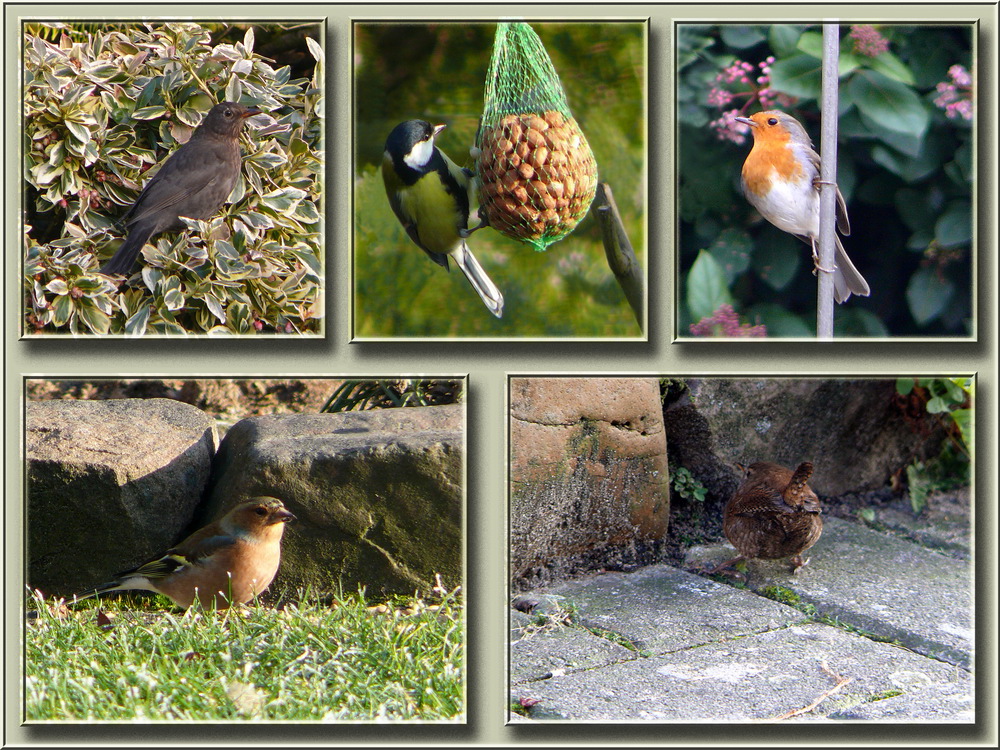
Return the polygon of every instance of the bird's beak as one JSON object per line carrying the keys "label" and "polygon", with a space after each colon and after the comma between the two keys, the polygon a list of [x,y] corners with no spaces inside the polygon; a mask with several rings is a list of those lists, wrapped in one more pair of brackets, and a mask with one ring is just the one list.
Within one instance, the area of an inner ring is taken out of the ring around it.
{"label": "bird's beak", "polygon": [[752,127],[757,127],[756,122],[749,118],[737,116],[733,118],[735,121],[740,122]]}
{"label": "bird's beak", "polygon": [[248,108],[242,116],[244,119],[247,118],[262,114],[261,110],[254,108]]}
{"label": "bird's beak", "polygon": [[440,125],[436,125],[433,130],[432,137],[436,137],[441,131],[447,127],[446,123]]}
{"label": "bird's beak", "polygon": [[285,508],[282,508],[275,513],[274,518],[277,520],[274,522],[279,522],[290,523],[296,521],[297,517]]}

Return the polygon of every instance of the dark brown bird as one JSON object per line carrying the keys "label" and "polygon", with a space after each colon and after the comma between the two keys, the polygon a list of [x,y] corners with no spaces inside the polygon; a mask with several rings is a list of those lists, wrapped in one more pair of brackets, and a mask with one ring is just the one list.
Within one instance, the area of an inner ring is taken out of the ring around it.
{"label": "dark brown bird", "polygon": [[107,275],[129,275],[142,248],[151,237],[165,231],[177,231],[186,228],[179,216],[201,220],[208,219],[217,212],[231,192],[239,175],[242,162],[238,139],[245,119],[261,112],[233,102],[224,102],[214,106],[188,140],[167,159],[156,174],[147,184],[123,218],[128,235],[113,257],[102,267],[101,272]]}
{"label": "dark brown bird", "polygon": [[819,499],[807,483],[813,472],[813,465],[808,462],[801,463],[794,471],[770,462],[757,462],[745,469],[745,477],[724,509],[723,531],[740,555],[712,569],[714,573],[741,560],[756,558],[771,559],[791,557],[793,573],[804,564],[801,555],[816,543],[822,532],[821,509]]}

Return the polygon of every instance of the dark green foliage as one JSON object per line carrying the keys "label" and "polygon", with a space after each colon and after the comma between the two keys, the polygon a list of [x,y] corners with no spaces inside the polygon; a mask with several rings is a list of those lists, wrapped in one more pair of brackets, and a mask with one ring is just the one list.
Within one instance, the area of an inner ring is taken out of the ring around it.
{"label": "dark green foliage", "polygon": [[334,393],[320,411],[325,412],[334,412],[410,406],[427,406],[457,403],[462,399],[464,382],[460,380],[431,380],[403,379],[401,380],[346,380]]}
{"label": "dark green foliage", "polygon": [[947,431],[949,437],[939,454],[925,461],[914,461],[906,469],[911,507],[916,515],[923,511],[933,493],[971,485],[971,464],[974,447],[972,429],[974,380],[970,378],[899,378],[897,382],[897,392],[904,402],[925,410],[927,414],[936,415]]}
{"label": "dark green foliage", "polygon": [[[872,57],[860,52],[847,26],[841,28],[838,182],[848,202],[852,233],[843,243],[872,288],[871,298],[853,298],[836,311],[835,335],[862,337],[907,336],[965,337],[972,333],[972,183],[974,158],[972,121],[948,115],[936,102],[938,83],[948,82],[951,65],[973,70],[972,25],[879,26],[874,29],[887,43],[886,50]],[[738,177],[751,144],[720,140],[711,125],[727,109],[749,114],[761,108],[747,85],[729,105],[709,105],[709,92],[717,86],[716,76],[736,60],[750,63],[756,76],[771,57],[766,85],[781,99],[773,107],[790,112],[805,125],[819,150],[821,28],[778,23],[771,26],[680,26],[677,33],[678,88],[679,250],[682,298],[678,307],[678,331],[682,335],[704,315],[703,307],[731,300],[735,310],[753,324],[764,323],[770,336],[814,336],[816,284],[806,246],[760,219],[741,194]],[[699,253],[707,252],[717,264],[699,268]]]}

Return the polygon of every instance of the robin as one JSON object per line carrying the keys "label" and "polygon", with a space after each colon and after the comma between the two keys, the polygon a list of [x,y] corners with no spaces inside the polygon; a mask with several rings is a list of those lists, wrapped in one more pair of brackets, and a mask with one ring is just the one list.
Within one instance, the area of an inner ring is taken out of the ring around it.
{"label": "robin", "polygon": [[233,102],[224,102],[214,106],[188,140],[167,159],[156,174],[146,185],[123,219],[128,230],[128,236],[114,255],[100,270],[105,275],[129,275],[142,248],[151,237],[165,231],[179,231],[186,227],[179,217],[204,220],[214,215],[229,196],[239,175],[242,162],[238,140],[244,120],[261,112]]}
{"label": "robin", "polygon": [[[765,219],[780,229],[794,235],[811,246],[814,263],[819,270],[834,271],[835,300],[842,304],[853,294],[869,297],[870,287],[852,263],[835,233],[836,249],[834,270],[820,267],[816,246],[819,235],[820,179],[820,157],[802,125],[792,116],[776,110],[770,110],[734,119],[750,126],[754,141],[753,146],[743,166],[741,183],[747,199]],[[836,206],[837,229],[846,237],[851,233],[844,199],[838,187]]]}

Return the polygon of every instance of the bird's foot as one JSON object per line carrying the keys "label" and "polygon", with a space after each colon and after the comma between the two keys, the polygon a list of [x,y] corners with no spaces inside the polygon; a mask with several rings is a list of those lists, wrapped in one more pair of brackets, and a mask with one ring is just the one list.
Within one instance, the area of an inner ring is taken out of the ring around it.
{"label": "bird's foot", "polygon": [[705,563],[698,572],[704,575],[723,575],[728,578],[745,581],[746,577],[744,572],[732,566],[742,562],[745,562],[746,558],[740,555],[712,567],[710,563]]}
{"label": "bird's foot", "polygon": [[814,277],[817,273],[817,271],[822,271],[828,273],[834,273],[837,269],[836,265],[833,266],[833,268],[826,268],[820,264],[820,260],[814,249],[812,257],[814,262],[814,266],[813,273]]}
{"label": "bird's foot", "polygon": [[462,228],[464,229],[459,229],[459,236],[466,239],[476,232],[490,225],[487,220],[481,217],[480,219],[480,223],[470,229]]}
{"label": "bird's foot", "polygon": [[790,558],[792,565],[791,573],[794,575],[798,573],[798,571],[809,563],[809,558],[803,559],[802,555],[795,555]]}

